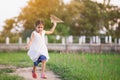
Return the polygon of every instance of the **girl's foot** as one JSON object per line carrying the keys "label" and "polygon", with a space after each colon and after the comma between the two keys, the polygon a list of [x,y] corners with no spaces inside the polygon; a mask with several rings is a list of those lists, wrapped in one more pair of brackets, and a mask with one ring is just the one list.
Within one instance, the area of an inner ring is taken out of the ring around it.
{"label": "girl's foot", "polygon": [[37,78],[37,74],[33,71],[32,72],[32,76],[33,78]]}
{"label": "girl's foot", "polygon": [[46,79],[47,79],[47,77],[43,72],[41,75],[41,78]]}

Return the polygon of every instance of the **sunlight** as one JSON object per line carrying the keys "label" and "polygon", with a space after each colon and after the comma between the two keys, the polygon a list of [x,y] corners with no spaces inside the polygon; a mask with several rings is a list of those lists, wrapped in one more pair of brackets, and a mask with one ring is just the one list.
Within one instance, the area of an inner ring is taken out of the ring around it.
{"label": "sunlight", "polygon": [[[2,29],[3,24],[4,26],[4,21],[9,18],[15,17],[15,16],[19,15],[19,14],[21,10],[21,8],[22,8],[26,5],[29,0],[1,0],[0,3],[0,32]],[[116,5],[120,7],[119,2],[120,4],[120,0],[111,0],[110,4]],[[72,0],[64,0],[65,5],[66,4],[70,2]],[[104,0],[92,0],[95,1],[101,2]]]}
{"label": "sunlight", "polygon": [[9,18],[15,17],[16,16],[20,13],[21,9],[21,8],[25,6],[28,0],[1,0],[0,3],[0,32],[2,29],[2,25],[4,25],[4,21]]}

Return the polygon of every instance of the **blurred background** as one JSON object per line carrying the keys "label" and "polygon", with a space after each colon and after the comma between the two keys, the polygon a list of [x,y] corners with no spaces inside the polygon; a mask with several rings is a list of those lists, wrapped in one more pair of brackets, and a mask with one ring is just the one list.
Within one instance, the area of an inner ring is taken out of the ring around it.
{"label": "blurred background", "polygon": [[[47,64],[47,71],[52,71],[58,76],[59,80],[120,80],[120,0],[0,0],[0,80],[33,80],[31,75],[32,67],[33,63],[27,54],[27,50],[25,50],[25,46],[30,39],[31,32],[34,30],[34,24],[36,20],[41,19],[45,22],[45,30],[51,29],[52,25],[50,19],[50,15],[53,14],[65,22],[63,23],[58,23],[55,32],[51,35],[46,35],[45,37],[46,43],[50,54],[50,59]],[[56,79],[49,79],[54,76],[48,76],[49,80],[58,80]],[[16,73],[12,76],[11,73]]]}
{"label": "blurred background", "polygon": [[[53,14],[55,15],[64,21],[64,23],[62,23],[58,24],[55,31],[53,35],[50,35],[46,36],[46,43],[53,43],[70,44],[74,44],[72,43],[79,44],[118,44],[111,47],[113,47],[118,50],[119,50],[120,40],[120,33],[119,35],[120,27],[120,4],[119,6],[120,1],[118,0],[48,0],[13,0],[11,1],[7,0],[3,0],[5,1],[1,1],[0,6],[1,4],[0,10],[1,14],[0,15],[0,42],[1,44],[6,43],[6,44],[13,43],[20,43],[18,44],[26,43],[30,40],[29,39],[31,33],[34,29],[34,24],[36,20],[41,19],[45,22],[45,30],[49,30],[51,28],[52,24],[50,20],[50,15]],[[115,47],[118,46],[117,48]]]}

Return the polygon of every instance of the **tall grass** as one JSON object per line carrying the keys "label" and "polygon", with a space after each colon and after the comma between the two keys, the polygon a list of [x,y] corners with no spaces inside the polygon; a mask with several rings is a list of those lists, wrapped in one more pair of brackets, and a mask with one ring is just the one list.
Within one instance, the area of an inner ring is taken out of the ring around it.
{"label": "tall grass", "polygon": [[[56,52],[56,53],[51,52],[50,55],[50,59],[47,63],[47,70],[48,68],[52,70],[59,75],[62,79],[63,80],[119,80],[120,78],[120,54],[89,54],[75,53],[71,53],[65,54],[67,53],[62,53],[60,54]],[[27,52],[13,52],[5,53],[1,52],[0,55],[0,64],[9,65],[11,65],[19,67],[25,67],[32,66],[33,64],[32,62],[26,53]],[[0,79],[7,75],[1,74],[0,75]],[[13,79],[14,77],[12,79],[9,76],[7,76],[11,79],[8,79],[5,80],[18,80],[17,79]],[[2,79],[3,80],[5,79]]]}
{"label": "tall grass", "polygon": [[[5,53],[7,52],[3,53],[5,52],[0,52],[0,65],[12,66],[21,67],[26,67],[32,65],[29,63],[31,63],[30,59],[28,57],[25,53],[26,52],[9,52]],[[15,71],[16,70],[14,70],[11,68],[1,68],[0,71],[0,80],[24,80],[24,78],[20,77],[17,75],[10,75],[7,73],[11,73]]]}
{"label": "tall grass", "polygon": [[9,75],[7,74],[15,71],[9,68],[3,68],[5,69],[0,69],[0,80],[25,80],[23,78],[16,75],[12,76],[13,75]]}
{"label": "tall grass", "polygon": [[57,74],[61,75],[62,80],[119,80],[120,78],[120,55],[118,54],[76,54],[78,53],[74,54],[60,54],[54,53],[50,55],[51,57],[51,59],[50,59],[48,64],[50,68],[50,69],[54,70]]}
{"label": "tall grass", "polygon": [[32,65],[32,62],[28,56],[26,52],[0,52],[0,64],[8,65],[12,65],[18,67],[27,67]]}

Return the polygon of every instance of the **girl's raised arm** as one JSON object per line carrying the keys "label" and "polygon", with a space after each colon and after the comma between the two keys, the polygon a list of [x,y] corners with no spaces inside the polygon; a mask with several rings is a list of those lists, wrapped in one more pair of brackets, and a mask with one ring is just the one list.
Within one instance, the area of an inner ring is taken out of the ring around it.
{"label": "girl's raised arm", "polygon": [[49,31],[45,31],[45,34],[52,34],[54,31],[56,27],[57,23],[55,22],[54,21],[53,26]]}

